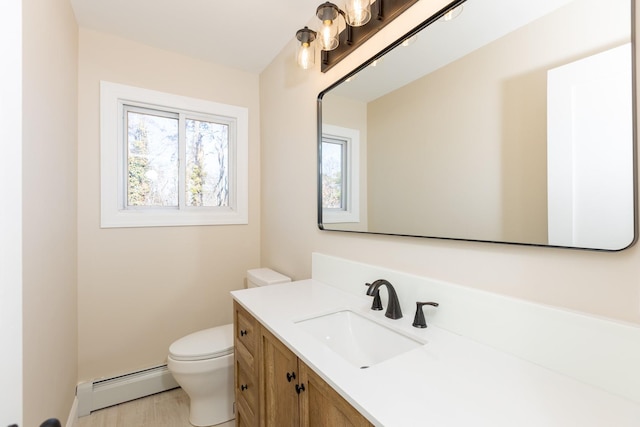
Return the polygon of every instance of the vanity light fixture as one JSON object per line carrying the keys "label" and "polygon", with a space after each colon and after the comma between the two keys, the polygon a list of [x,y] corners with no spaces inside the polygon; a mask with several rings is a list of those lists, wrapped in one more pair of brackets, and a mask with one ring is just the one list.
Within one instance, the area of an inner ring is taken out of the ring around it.
{"label": "vanity light fixture", "polygon": [[[373,13],[371,0],[347,0],[342,11],[336,4],[327,1],[316,8],[316,15],[321,23],[317,32],[306,27],[296,32],[296,37],[300,44],[297,50],[296,61],[301,68],[306,69],[313,67],[315,60],[314,40],[319,43],[321,54],[321,71],[325,72],[347,56],[354,49],[360,45],[419,0],[373,0],[377,10]],[[342,16],[345,22],[345,28],[341,32],[339,28],[339,16]]]}
{"label": "vanity light fixture", "polygon": [[314,66],[315,62],[315,50],[313,42],[316,38],[316,34],[317,33],[305,26],[304,28],[297,31],[296,37],[300,43],[297,50],[296,59],[298,65],[303,69],[308,69]]}
{"label": "vanity light fixture", "polygon": [[334,3],[326,2],[317,8],[316,15],[321,22],[321,26],[318,32],[319,34],[319,40],[321,50],[329,51],[338,47],[339,43],[339,31],[337,19],[341,11]]}
{"label": "vanity light fixture", "polygon": [[347,0],[345,7],[345,11],[343,11],[336,5],[328,1],[317,7],[316,15],[321,22],[320,30],[318,31],[321,50],[328,51],[336,49],[339,45],[339,29],[338,18],[340,15],[344,18],[347,28],[352,27],[359,27],[365,25],[370,21],[371,13],[370,0]]}

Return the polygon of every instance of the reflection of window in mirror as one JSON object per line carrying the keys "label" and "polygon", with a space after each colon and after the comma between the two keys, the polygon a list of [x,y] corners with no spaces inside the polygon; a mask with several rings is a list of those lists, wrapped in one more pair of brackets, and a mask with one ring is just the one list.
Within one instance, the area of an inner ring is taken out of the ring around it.
{"label": "reflection of window in mirror", "polygon": [[360,221],[359,212],[359,130],[323,124],[321,170],[322,168],[322,191],[323,223],[355,223]]}

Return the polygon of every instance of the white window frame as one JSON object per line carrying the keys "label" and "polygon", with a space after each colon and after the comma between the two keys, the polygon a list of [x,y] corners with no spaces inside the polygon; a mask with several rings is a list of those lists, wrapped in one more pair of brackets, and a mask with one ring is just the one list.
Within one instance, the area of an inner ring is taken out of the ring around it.
{"label": "white window frame", "polygon": [[345,207],[342,209],[322,209],[322,224],[349,223],[360,223],[360,203],[359,192],[360,184],[359,180],[360,174],[360,134],[359,130],[332,125],[324,124],[322,126],[322,143],[325,138],[330,139],[343,141],[346,146],[346,157],[344,174],[343,178],[347,184],[342,186],[346,192],[345,199]]}
{"label": "white window frame", "polygon": [[[248,108],[223,104],[125,85],[101,81],[100,88],[101,160],[101,228],[208,225],[248,224]],[[125,209],[126,192],[124,175],[126,171],[125,164],[125,138],[124,105],[130,105],[170,111],[181,111],[196,115],[203,114],[224,117],[235,124],[235,139],[230,133],[229,154],[229,174],[230,194],[228,207],[196,207],[169,209],[165,208]]]}

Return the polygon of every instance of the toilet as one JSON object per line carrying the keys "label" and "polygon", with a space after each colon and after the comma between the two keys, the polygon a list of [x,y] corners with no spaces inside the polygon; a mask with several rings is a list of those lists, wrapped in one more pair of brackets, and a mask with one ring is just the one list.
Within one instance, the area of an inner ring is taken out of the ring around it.
{"label": "toilet", "polygon": [[[192,333],[173,342],[169,348],[168,362],[167,366],[176,381],[189,397],[190,401],[189,423],[199,427],[216,425],[234,419],[234,391],[233,348],[234,344],[233,329],[233,324],[228,324],[199,331]],[[290,282],[290,278],[267,268],[247,270],[247,288]]]}

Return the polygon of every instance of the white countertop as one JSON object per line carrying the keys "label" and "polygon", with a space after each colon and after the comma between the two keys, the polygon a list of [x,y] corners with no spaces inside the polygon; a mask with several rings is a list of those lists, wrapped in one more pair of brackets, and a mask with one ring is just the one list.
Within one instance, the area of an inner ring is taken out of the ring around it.
{"label": "white countertop", "polygon": [[[376,426],[397,427],[426,426],[557,427],[640,426],[640,404],[615,395],[463,337],[433,326],[423,329],[411,327],[414,312],[404,312],[403,319],[393,320],[384,317],[384,311],[370,311],[371,298],[365,295],[365,288],[360,296],[345,293],[335,288],[314,280],[305,280],[278,285],[234,291],[232,297],[252,314],[288,347]],[[423,341],[425,345],[365,369],[355,367],[296,325],[296,321],[344,309],[349,309]]]}

